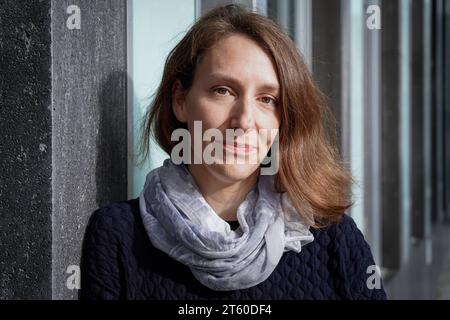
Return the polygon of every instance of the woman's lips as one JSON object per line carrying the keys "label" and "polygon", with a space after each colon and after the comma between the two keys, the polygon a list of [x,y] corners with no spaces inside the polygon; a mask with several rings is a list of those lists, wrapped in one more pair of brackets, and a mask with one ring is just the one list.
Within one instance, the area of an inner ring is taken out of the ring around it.
{"label": "woman's lips", "polygon": [[223,143],[223,148],[230,151],[234,153],[248,154],[256,151],[258,149],[257,148],[251,145],[247,144],[240,144],[236,143],[232,144]]}

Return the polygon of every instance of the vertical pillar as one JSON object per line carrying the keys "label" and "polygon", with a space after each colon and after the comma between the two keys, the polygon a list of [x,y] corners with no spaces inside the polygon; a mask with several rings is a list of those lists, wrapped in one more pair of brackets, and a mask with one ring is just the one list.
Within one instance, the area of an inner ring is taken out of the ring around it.
{"label": "vertical pillar", "polygon": [[365,50],[364,46],[365,42],[364,34],[365,26],[365,13],[364,2],[357,0],[342,1],[341,13],[342,25],[341,29],[342,35],[342,63],[343,67],[342,80],[342,89],[343,93],[342,100],[342,148],[345,161],[349,163],[350,170],[357,183],[354,184],[352,192],[355,202],[350,210],[350,214],[360,229],[365,233],[367,224],[364,218],[364,209],[365,205],[364,190],[365,183],[364,166],[364,137],[366,133],[364,129],[364,118],[366,110],[363,106],[365,101],[364,84],[364,73],[366,70],[364,63]]}
{"label": "vertical pillar", "polygon": [[303,55],[306,64],[311,71],[312,63],[312,0],[298,0],[294,2],[294,39],[296,44],[300,51]]}
{"label": "vertical pillar", "polygon": [[432,207],[433,220],[438,223],[442,222],[444,215],[444,191],[443,148],[443,142],[444,134],[443,130],[444,120],[443,113],[444,115],[444,93],[443,89],[444,79],[443,75],[444,71],[443,50],[444,46],[443,37],[443,11],[444,5],[443,0],[435,0],[433,13],[434,19],[433,23],[434,27],[434,51],[433,58],[434,62],[433,69],[433,86],[434,90],[432,94],[434,96],[432,109],[433,113],[432,125],[433,125],[434,136],[432,139],[434,149],[433,156],[434,156],[433,163],[434,190],[433,194]]}
{"label": "vertical pillar", "polygon": [[342,108],[342,85],[341,81],[342,75],[342,66],[341,62],[342,56],[341,45],[341,33],[336,31],[341,29],[341,18],[340,14],[341,0],[332,1],[324,0],[313,0],[312,5],[312,71],[314,79],[318,84],[320,88],[328,97],[337,123],[337,138],[338,148],[342,150],[341,138],[342,124],[341,110]]}
{"label": "vertical pillar", "polygon": [[[52,266],[53,299],[69,299],[77,297],[77,291],[68,289],[66,282],[68,265],[79,265],[81,242],[84,235],[84,227],[91,212],[98,207],[113,201],[123,200],[127,199],[127,119],[126,92],[127,88],[126,69],[126,1],[122,0],[80,0],[76,2],[69,0],[52,0],[52,103],[53,107],[52,120],[53,151],[52,170],[53,207],[52,212],[53,227],[52,232],[53,237]],[[68,7],[76,3],[79,8],[81,20],[80,29],[69,29],[66,24],[69,17]]]}
{"label": "vertical pillar", "polygon": [[444,137],[444,92],[443,88],[444,82],[444,66],[445,62],[443,58],[444,48],[444,21],[443,17],[444,4],[444,0],[437,0],[435,3],[435,57],[434,55],[435,63],[434,69],[435,71],[435,108],[435,118],[433,122],[435,127],[435,159],[434,163],[436,183],[436,196],[433,202],[435,205],[433,211],[437,212],[435,220],[438,222],[442,222],[444,215],[444,173],[444,143],[443,145]]}
{"label": "vertical pillar", "polygon": [[445,94],[444,101],[444,122],[444,144],[445,148],[444,152],[445,178],[444,184],[445,192],[445,197],[444,201],[446,218],[450,218],[450,5],[449,1],[444,1],[444,48],[444,90]]}
{"label": "vertical pillar", "polygon": [[1,3],[0,16],[0,169],[1,174],[0,193],[0,299],[51,299],[52,215],[52,120],[51,77],[51,29],[50,0],[25,2],[10,0],[6,0]]}
{"label": "vertical pillar", "polygon": [[[0,114],[2,127],[0,168],[2,173],[0,188],[0,299],[73,299],[77,297],[76,287],[66,285],[70,275],[78,276],[76,269],[79,264],[82,241],[86,224],[91,213],[101,205],[127,198],[126,125],[126,1],[77,0],[38,0],[24,2],[8,1],[2,4],[0,12],[1,86]],[[65,273],[69,266],[73,266],[70,274]]]}
{"label": "vertical pillar", "polygon": [[431,18],[432,8],[431,0],[423,0],[423,10],[422,14],[423,24],[423,44],[422,48],[423,52],[423,108],[424,112],[423,123],[424,133],[423,137],[424,151],[424,210],[423,233],[426,242],[425,253],[426,264],[431,264],[432,260],[431,235],[432,211],[432,123],[432,82],[432,40],[432,28],[431,30],[432,24]]}
{"label": "vertical pillar", "polygon": [[382,147],[381,151],[382,157],[381,161],[382,209],[382,215],[383,219],[382,228],[382,259],[384,267],[390,269],[399,269],[401,262],[401,244],[402,234],[400,196],[400,160],[399,155],[400,141],[400,130],[394,129],[399,127],[400,113],[399,106],[400,102],[399,93],[399,86],[401,77],[399,72],[400,42],[399,18],[400,16],[400,1],[382,1],[382,110],[381,141]]}
{"label": "vertical pillar", "polygon": [[425,190],[425,155],[424,142],[425,130],[424,126],[425,122],[424,89],[425,85],[424,66],[424,5],[423,1],[413,1],[412,4],[412,97],[412,129],[411,133],[412,139],[412,233],[413,239],[417,242],[425,236]]}
{"label": "vertical pillar", "polygon": [[[364,63],[366,69],[364,73],[364,88],[365,96],[364,111],[365,109],[364,124],[365,131],[364,138],[364,173],[365,177],[364,182],[364,217],[367,222],[365,236],[371,247],[375,262],[381,265],[381,205],[382,201],[381,194],[381,137],[380,133],[381,129],[381,44],[381,35],[382,29],[370,29],[366,27],[364,36],[365,40],[365,52]],[[371,4],[380,7],[382,1],[365,0],[365,7],[368,8]]]}
{"label": "vertical pillar", "polygon": [[400,205],[401,209],[400,228],[399,232],[401,239],[400,261],[403,263],[409,259],[410,252],[411,226],[412,187],[411,186],[411,160],[412,156],[411,151],[411,131],[413,130],[411,120],[411,24],[411,2],[408,0],[400,0],[399,21],[400,51],[399,65],[400,67],[400,84],[399,91],[400,113]]}

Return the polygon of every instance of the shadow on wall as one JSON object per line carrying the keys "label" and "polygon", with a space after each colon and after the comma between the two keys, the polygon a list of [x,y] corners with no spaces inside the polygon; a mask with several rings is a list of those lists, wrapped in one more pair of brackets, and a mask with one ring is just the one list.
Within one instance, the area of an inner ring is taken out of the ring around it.
{"label": "shadow on wall", "polygon": [[99,207],[114,201],[119,201],[126,200],[127,196],[127,135],[126,76],[126,72],[122,71],[114,71],[108,75],[101,85],[101,89],[99,95],[99,116],[97,142],[98,149],[96,163],[96,202]]}

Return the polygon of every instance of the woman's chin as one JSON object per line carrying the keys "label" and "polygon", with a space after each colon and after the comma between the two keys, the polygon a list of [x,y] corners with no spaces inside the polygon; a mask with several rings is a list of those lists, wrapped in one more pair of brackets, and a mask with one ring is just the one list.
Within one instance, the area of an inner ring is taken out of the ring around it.
{"label": "woman's chin", "polygon": [[214,164],[209,166],[211,171],[213,171],[213,174],[219,177],[223,180],[227,180],[231,182],[234,181],[238,181],[245,180],[253,174],[255,174],[255,171],[259,170],[259,164],[240,164],[234,163],[232,164]]}

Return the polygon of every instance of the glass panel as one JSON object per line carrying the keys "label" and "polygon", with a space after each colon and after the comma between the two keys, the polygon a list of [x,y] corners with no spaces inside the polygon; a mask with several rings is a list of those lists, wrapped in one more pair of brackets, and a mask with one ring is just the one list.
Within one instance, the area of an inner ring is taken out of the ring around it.
{"label": "glass panel", "polygon": [[411,8],[408,0],[402,0],[400,4],[400,52],[401,56],[400,63],[400,134],[401,143],[400,145],[401,177],[401,223],[403,227],[402,238],[402,247],[403,247],[401,260],[406,261],[409,257],[409,239],[411,234],[410,227],[411,197],[411,170],[410,166],[411,158],[411,141],[410,137],[411,129],[411,104],[410,97],[411,93],[410,82],[410,76],[411,53],[410,48]]}
{"label": "glass panel", "polygon": [[174,0],[158,1],[138,0],[128,1],[128,93],[129,123],[128,142],[129,146],[128,167],[128,198],[136,198],[142,190],[148,171],[161,165],[163,160],[168,157],[152,140],[149,159],[142,168],[136,166],[139,134],[139,123],[154,94],[161,79],[165,60],[169,52],[185,33],[196,17],[196,0]]}
{"label": "glass panel", "polygon": [[364,13],[364,7],[362,2],[358,0],[350,0],[342,2],[343,26],[343,62],[343,98],[342,121],[343,149],[344,157],[350,164],[351,173],[355,178],[357,182],[353,187],[353,192],[355,203],[349,212],[360,229],[365,231],[364,210],[364,132],[364,72],[364,28],[359,27],[365,25]]}

